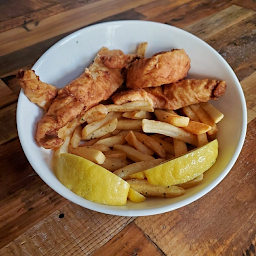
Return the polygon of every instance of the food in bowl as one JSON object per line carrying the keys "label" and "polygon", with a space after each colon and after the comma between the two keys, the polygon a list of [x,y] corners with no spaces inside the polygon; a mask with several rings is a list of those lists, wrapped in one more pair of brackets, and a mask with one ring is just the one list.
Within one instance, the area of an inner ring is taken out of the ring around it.
{"label": "food in bowl", "polygon": [[[203,178],[203,173],[213,165],[217,157],[218,142],[214,139],[218,130],[216,123],[223,119],[223,114],[207,102],[211,99],[217,99],[225,93],[226,85],[224,81],[205,79],[184,79],[190,67],[190,60],[185,51],[176,49],[170,52],[161,52],[147,59],[144,55],[146,43],[143,48],[140,44],[138,53],[125,55],[121,50],[109,50],[104,47],[99,51],[92,65],[78,78],[63,88],[57,91],[51,85],[41,82],[37,76],[31,71],[20,71],[18,76],[25,93],[29,98],[47,111],[38,124],[36,134],[36,139],[39,145],[55,151],[55,163],[60,163],[54,167],[60,181],[76,193],[89,200],[96,202],[114,205],[123,205],[127,200],[120,202],[108,200],[99,201],[100,195],[93,175],[86,176],[72,175],[67,170],[66,166],[74,166],[75,160],[82,163],[81,173],[88,174],[86,164],[78,157],[70,156],[68,153],[82,157],[109,170],[109,175],[102,175],[102,180],[106,177],[105,185],[107,189],[107,180],[114,176],[117,183],[111,183],[113,187],[121,182],[116,177],[116,175],[129,182],[122,182],[124,198],[129,198],[134,201],[141,201],[144,196],[172,197],[184,194],[186,188],[198,184]],[[203,168],[198,173],[191,163],[200,163]],[[114,104],[102,104],[103,100],[108,100],[113,93],[112,99]],[[88,181],[82,191],[76,189],[81,188],[81,179]],[[129,81],[129,91],[125,86],[121,87],[125,81]],[[166,182],[172,176],[172,182],[163,184],[163,176]],[[180,178],[173,178],[178,172],[183,173]],[[93,189],[87,189],[89,184],[95,184]],[[61,175],[61,169],[65,170],[66,175]],[[190,166],[191,172],[185,172]],[[160,177],[160,184],[155,180]],[[47,97],[41,93],[45,90]],[[99,189],[107,190],[103,186]],[[176,162],[181,164],[178,168]]]}

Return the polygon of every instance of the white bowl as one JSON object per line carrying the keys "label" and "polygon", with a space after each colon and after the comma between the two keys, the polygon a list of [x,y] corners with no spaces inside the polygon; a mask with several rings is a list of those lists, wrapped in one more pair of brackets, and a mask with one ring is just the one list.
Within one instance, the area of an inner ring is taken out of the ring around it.
{"label": "white bowl", "polygon": [[125,216],[143,216],[164,213],[184,206],[198,199],[213,189],[228,173],[234,164],[241,150],[245,138],[247,123],[246,105],[242,89],[236,76],[224,59],[210,46],[198,38],[187,32],[172,26],[146,21],[118,21],[99,24],[87,27],[69,35],[57,43],[44,53],[32,68],[39,75],[41,80],[61,88],[81,74],[85,68],[90,64],[98,50],[103,46],[113,49],[120,49],[127,53],[134,53],[138,44],[142,42],[148,42],[147,57],[159,51],[170,50],[174,48],[184,48],[191,59],[191,68],[189,72],[189,77],[200,78],[214,78],[227,81],[227,89],[225,95],[212,104],[218,108],[226,117],[218,124],[219,130],[217,137],[219,142],[219,156],[215,164],[205,175],[203,182],[196,187],[189,189],[186,194],[180,197],[167,199],[157,198],[148,198],[142,203],[133,203],[129,201],[126,206],[110,206],[98,204],[79,197],[61,184],[55,176],[51,168],[52,151],[37,146],[34,137],[37,122],[42,115],[42,110],[34,104],[29,101],[22,90],[19,97],[17,112],[17,124],[20,141],[27,158],[34,169],[42,179],[46,183],[59,194],[73,202],[89,209],[104,213]]}

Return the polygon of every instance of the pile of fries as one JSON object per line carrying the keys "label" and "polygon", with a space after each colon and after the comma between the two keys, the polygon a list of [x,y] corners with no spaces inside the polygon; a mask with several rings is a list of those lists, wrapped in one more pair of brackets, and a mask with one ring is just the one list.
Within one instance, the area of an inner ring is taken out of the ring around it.
{"label": "pile of fries", "polygon": [[56,153],[68,152],[85,158],[107,169],[130,183],[131,188],[145,196],[170,197],[178,196],[184,194],[186,189],[196,185],[203,180],[203,175],[198,176],[196,179],[177,186],[163,187],[149,184],[146,179],[143,171],[156,166],[164,162],[186,154],[188,151],[204,145],[215,138],[218,129],[216,124],[223,118],[223,114],[209,103],[202,103],[188,106],[176,111],[156,109],[147,101],[136,101],[118,105],[113,104],[107,105],[100,104],[90,109],[82,116],[73,121],[65,131],[65,142],[62,146]]}

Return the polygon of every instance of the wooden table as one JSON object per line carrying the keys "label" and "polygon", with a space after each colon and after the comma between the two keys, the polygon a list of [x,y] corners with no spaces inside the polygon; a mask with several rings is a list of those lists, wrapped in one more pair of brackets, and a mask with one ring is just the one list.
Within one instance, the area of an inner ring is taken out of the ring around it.
{"label": "wooden table", "polygon": [[[177,1],[171,0],[118,0],[72,0],[36,0],[12,1],[2,0],[0,7],[0,143],[0,255],[108,255],[147,255],[201,255],[256,255],[256,47],[256,0],[181,0]],[[248,130],[244,146],[236,163],[228,175],[215,189],[199,200],[183,208],[163,214],[139,218],[111,216],[85,209],[68,201],[56,193],[43,182],[31,167],[22,150],[17,134],[15,118],[17,99],[20,90],[15,77],[17,70],[31,68],[37,59],[52,45],[65,36],[76,30],[94,23],[121,19],[151,20],[172,25],[190,32],[204,40],[219,52],[232,67],[241,83],[246,98],[248,111]]]}

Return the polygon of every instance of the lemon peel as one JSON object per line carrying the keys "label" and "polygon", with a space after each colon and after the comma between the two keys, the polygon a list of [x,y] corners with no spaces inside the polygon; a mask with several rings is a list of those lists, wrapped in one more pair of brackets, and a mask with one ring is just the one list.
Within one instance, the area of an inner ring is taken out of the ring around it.
{"label": "lemon peel", "polygon": [[188,153],[182,156],[159,165],[150,169],[144,171],[146,177],[149,183],[156,185],[165,186],[169,186],[184,183],[191,180],[195,178],[209,169],[216,161],[218,154],[218,143],[217,138],[207,144]]}
{"label": "lemon peel", "polygon": [[76,194],[86,199],[97,203],[109,205],[125,205],[127,201],[127,198],[130,186],[127,182],[122,179],[104,168],[88,160],[73,154],[66,153],[62,153],[55,158],[53,167],[55,174],[61,183]]}

